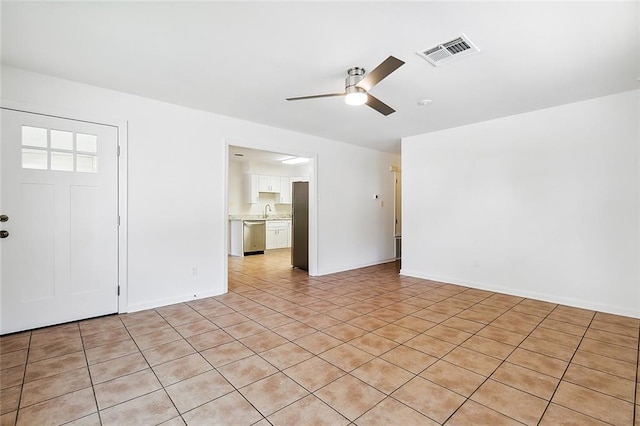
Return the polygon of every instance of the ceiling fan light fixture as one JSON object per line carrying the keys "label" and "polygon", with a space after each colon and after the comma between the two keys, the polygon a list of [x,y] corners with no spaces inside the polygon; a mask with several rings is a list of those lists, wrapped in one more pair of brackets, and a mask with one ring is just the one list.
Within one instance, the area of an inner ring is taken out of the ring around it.
{"label": "ceiling fan light fixture", "polygon": [[355,92],[353,93],[347,94],[345,97],[345,103],[349,105],[357,106],[365,104],[367,102],[368,98],[367,94],[364,92]]}

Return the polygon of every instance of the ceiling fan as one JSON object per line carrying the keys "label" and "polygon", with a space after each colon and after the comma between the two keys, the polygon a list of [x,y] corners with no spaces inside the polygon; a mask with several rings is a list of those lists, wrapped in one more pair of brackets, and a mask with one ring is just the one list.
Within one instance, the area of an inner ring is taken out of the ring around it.
{"label": "ceiling fan", "polygon": [[301,100],[319,98],[345,96],[345,102],[350,105],[360,105],[365,104],[382,114],[386,116],[396,111],[395,110],[369,93],[368,91],[406,62],[390,56],[365,76],[365,69],[361,67],[352,67],[347,72],[348,76],[345,81],[345,92],[326,94],[286,98],[287,101]]}

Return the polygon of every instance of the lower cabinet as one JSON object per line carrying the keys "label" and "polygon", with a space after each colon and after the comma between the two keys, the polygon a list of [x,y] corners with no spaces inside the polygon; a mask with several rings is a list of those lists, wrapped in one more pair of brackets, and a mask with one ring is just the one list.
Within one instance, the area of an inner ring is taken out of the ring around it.
{"label": "lower cabinet", "polygon": [[289,236],[290,234],[290,229],[291,221],[286,221],[275,220],[266,222],[266,249],[273,249],[291,247]]}

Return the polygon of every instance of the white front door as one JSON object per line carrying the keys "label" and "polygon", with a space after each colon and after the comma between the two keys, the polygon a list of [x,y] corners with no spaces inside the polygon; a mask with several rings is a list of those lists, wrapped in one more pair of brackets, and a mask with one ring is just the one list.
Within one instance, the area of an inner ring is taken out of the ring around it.
{"label": "white front door", "polygon": [[118,141],[115,127],[9,110],[1,109],[1,184],[2,192],[0,204],[0,230],[6,231],[0,240],[1,276],[0,307],[0,334],[24,330],[118,312]]}

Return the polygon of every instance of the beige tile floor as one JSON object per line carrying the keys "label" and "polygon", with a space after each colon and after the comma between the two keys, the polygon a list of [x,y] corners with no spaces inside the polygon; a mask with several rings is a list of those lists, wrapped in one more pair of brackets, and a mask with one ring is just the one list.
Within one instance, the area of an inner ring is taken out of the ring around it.
{"label": "beige tile floor", "polygon": [[40,425],[49,424],[106,425],[224,425],[351,425],[490,425],[507,424],[640,425],[638,370],[639,320],[457,286],[399,276],[394,263],[316,278],[288,267],[288,250],[277,250],[262,256],[229,259],[230,292],[222,296],[124,315],[105,317],[1,337],[0,425]]}

